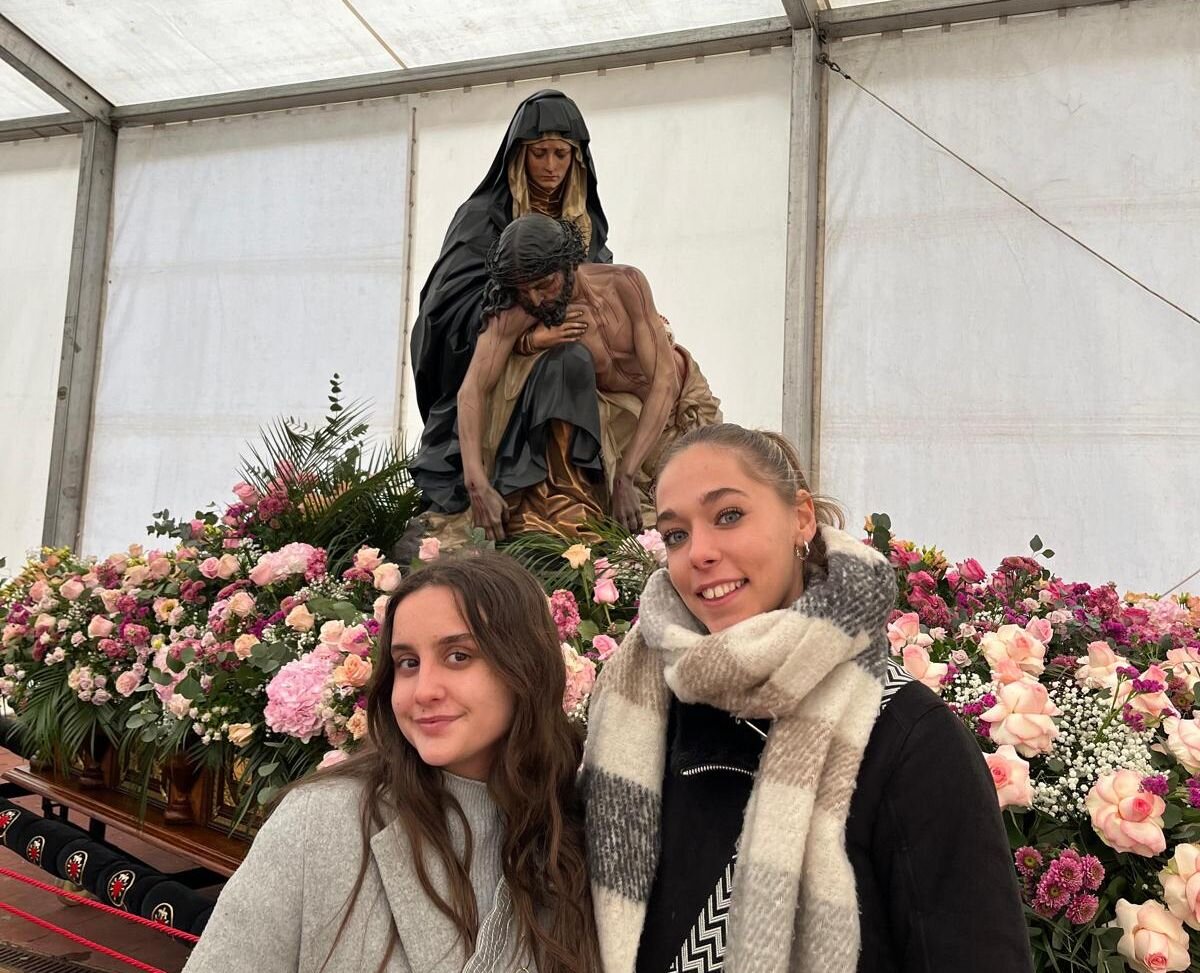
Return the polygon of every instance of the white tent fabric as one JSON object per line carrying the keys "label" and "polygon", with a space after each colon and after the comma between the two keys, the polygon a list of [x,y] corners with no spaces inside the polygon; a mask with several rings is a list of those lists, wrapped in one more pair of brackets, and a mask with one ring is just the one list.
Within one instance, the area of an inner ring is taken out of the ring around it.
{"label": "white tent fabric", "polygon": [[553,48],[783,15],[780,0],[708,0],[696,4],[667,0],[488,0],[469,4],[430,0],[226,0],[87,0],[2,0],[0,11],[114,103],[125,104],[329,78]]}
{"label": "white tent fabric", "polygon": [[57,101],[44,93],[35,85],[6,63],[0,61],[0,120],[5,120],[56,114],[64,110]]}
{"label": "white tent fabric", "polygon": [[[841,78],[831,77],[820,441],[821,489],[846,501],[856,519],[872,511],[887,511],[901,536],[944,545],[950,557],[1021,554],[1035,532],[1059,552],[1052,565],[1065,576],[1162,592],[1200,565],[1200,533],[1191,514],[1200,473],[1200,326],[1160,302],[1042,223]],[[1088,244],[1193,313],[1200,313],[1200,122],[1194,93],[1200,89],[1200,21],[1190,0],[1144,0],[1126,9],[1112,6],[838,43],[831,55],[850,75]]]}
{"label": "white tent fabric", "polygon": [[[601,199],[610,223],[609,243],[617,261],[637,266],[647,275],[659,310],[670,320],[678,340],[692,351],[732,420],[778,427],[782,416],[782,363],[787,215],[791,49],[756,55],[738,54],[692,61],[566,77],[547,85],[545,81],[440,93],[416,99],[417,140],[410,325],[417,312],[416,296],[436,258],[453,212],[483,178],[518,102],[540,88],[555,87],[576,99],[589,128]],[[405,396],[405,427],[411,441],[422,428],[413,395]],[[408,365],[403,380],[412,388]]]}
{"label": "white tent fabric", "polygon": [[26,550],[40,546],[50,457],[71,252],[81,139],[73,135],[59,138],[0,144],[0,265],[0,441],[0,556],[7,559],[7,569],[0,569],[1,577],[20,567]]}
{"label": "white tent fabric", "polygon": [[316,421],[325,413],[329,376],[341,373],[347,399],[371,398],[380,429],[394,429],[403,313],[410,114],[404,99],[119,133],[114,195],[114,230],[86,503],[83,549],[104,554],[141,538],[153,512],[166,507],[181,516],[212,501],[233,502],[230,489],[246,440],[256,440],[258,427],[283,414]]}

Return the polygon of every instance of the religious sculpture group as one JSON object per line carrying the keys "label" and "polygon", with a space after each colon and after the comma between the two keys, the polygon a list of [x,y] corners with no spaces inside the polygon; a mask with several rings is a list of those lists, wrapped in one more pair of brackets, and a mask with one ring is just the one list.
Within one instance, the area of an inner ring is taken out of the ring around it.
{"label": "religious sculpture group", "polygon": [[649,490],[660,459],[673,440],[695,426],[722,421],[719,405],[693,357],[677,343],[656,307],[649,282],[636,267],[613,264],[606,242],[609,226],[600,202],[586,125],[576,104],[560,92],[547,90],[534,94],[519,105],[487,176],[452,219],[440,254],[423,288],[411,344],[417,399],[425,429],[410,470],[428,508],[422,518],[426,531],[453,545],[478,526],[493,540],[531,530],[573,535],[587,522],[610,517],[633,531],[654,521]]}

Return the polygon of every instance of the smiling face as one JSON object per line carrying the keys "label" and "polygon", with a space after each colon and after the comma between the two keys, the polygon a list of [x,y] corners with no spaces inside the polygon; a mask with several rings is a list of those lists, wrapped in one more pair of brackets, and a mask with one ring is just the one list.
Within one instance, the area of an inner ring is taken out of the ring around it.
{"label": "smiling face", "polygon": [[525,167],[527,180],[544,193],[553,193],[560,187],[566,178],[572,162],[573,147],[565,140],[549,138],[527,145],[525,155]]}
{"label": "smiling face", "polygon": [[786,503],[776,488],[752,476],[740,455],[732,449],[700,444],[689,447],[669,461],[657,483],[658,529],[666,545],[670,580],[687,607],[711,632],[718,632],[759,613],[776,610],[792,603],[803,591],[803,563],[794,553],[815,534],[816,522],[811,496],[800,490],[794,503]]}
{"label": "smiling face", "polygon": [[393,623],[392,654],[394,665],[391,704],[399,730],[425,763],[461,776],[479,780],[486,779],[513,723],[514,695],[483,655],[463,616],[454,592],[446,586],[428,586],[411,593],[396,606]]}

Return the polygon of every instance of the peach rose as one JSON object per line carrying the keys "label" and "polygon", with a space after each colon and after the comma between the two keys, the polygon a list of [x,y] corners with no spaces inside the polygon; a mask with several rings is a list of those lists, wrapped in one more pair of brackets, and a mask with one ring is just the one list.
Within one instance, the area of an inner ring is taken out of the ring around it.
{"label": "peach rose", "polygon": [[170,559],[160,555],[151,558],[148,564],[148,579],[156,581],[160,581],[166,578],[172,572],[172,565]]}
{"label": "peach rose", "polygon": [[119,589],[104,589],[99,592],[99,596],[107,613],[112,614],[116,612],[118,603],[125,594]]}
{"label": "peach rose", "polygon": [[990,673],[993,681],[1001,685],[1018,682],[1037,684],[1037,678],[1031,675],[1020,667],[1017,663],[1010,658],[1002,658],[997,667],[993,668]]}
{"label": "peach rose", "polygon": [[94,615],[88,626],[88,635],[93,638],[105,638],[111,635],[115,627],[113,622],[107,618],[101,615]]}
{"label": "peach rose", "polygon": [[319,637],[319,642],[335,646],[339,645],[345,630],[345,623],[339,620],[332,620],[323,624],[320,630]]}
{"label": "peach rose", "polygon": [[247,723],[238,723],[229,725],[227,732],[227,737],[232,744],[237,747],[243,747],[253,739],[253,727]]}
{"label": "peach rose", "polygon": [[371,676],[373,667],[371,662],[356,655],[348,655],[342,664],[333,670],[332,678],[335,685],[341,687],[345,686],[360,688],[366,685]]}
{"label": "peach rose", "polygon": [[391,593],[399,586],[401,579],[399,568],[394,563],[383,562],[372,571],[375,588],[385,593]]}
{"label": "peach rose", "polygon": [[1156,682],[1162,686],[1163,690],[1156,692],[1135,693],[1132,681],[1123,682],[1117,692],[1115,701],[1118,706],[1129,705],[1131,709],[1146,716],[1152,722],[1173,716],[1180,715],[1171,702],[1165,690],[1169,680],[1167,672],[1156,664],[1150,666],[1139,675],[1141,680]]}
{"label": "peach rose", "polygon": [[232,613],[240,617],[246,617],[253,613],[255,606],[255,598],[246,591],[238,591],[229,599],[229,608]]}
{"label": "peach rose", "polygon": [[61,596],[68,601],[76,601],[86,588],[78,578],[71,578],[62,584],[60,591]]}
{"label": "peach rose", "polygon": [[49,584],[44,580],[37,580],[30,588],[28,594],[30,600],[34,602],[40,602],[44,599],[49,596],[51,590]]}
{"label": "peach rose", "polygon": [[919,615],[915,612],[909,612],[900,615],[887,626],[887,635],[892,655],[900,655],[906,646],[912,645],[924,648],[932,644],[932,637],[920,631]]}
{"label": "peach rose", "polygon": [[217,572],[217,576],[223,580],[227,580],[232,578],[240,572],[240,564],[237,558],[231,554],[224,554],[218,559]]}
{"label": "peach rose", "polygon": [[303,632],[311,631],[315,623],[315,619],[304,603],[295,606],[289,613],[284,620],[286,625],[296,631]]}
{"label": "peach rose", "polygon": [[915,678],[932,690],[940,694],[943,688],[941,681],[948,671],[948,665],[944,663],[935,663],[931,661],[927,650],[919,645],[911,644],[904,647],[902,651],[904,669]]}
{"label": "peach rose", "polygon": [[996,705],[982,714],[980,718],[991,724],[990,737],[998,746],[1012,745],[1024,756],[1029,757],[1049,752],[1058,732],[1052,718],[1061,715],[1061,711],[1050,701],[1046,688],[1038,683],[1015,682],[996,687]]}
{"label": "peach rose", "polygon": [[1118,951],[1137,973],[1170,973],[1187,970],[1190,962],[1188,936],[1181,921],[1155,900],[1134,904],[1122,898],[1115,905],[1117,920],[1109,925],[1121,927],[1123,934],[1117,945]]}
{"label": "peach rose", "polygon": [[986,633],[980,641],[980,649],[991,667],[997,669],[1002,659],[1010,659],[1026,672],[1036,677],[1043,672],[1046,649],[1042,642],[1015,624],[1002,625],[996,632]]}
{"label": "peach rose", "polygon": [[574,569],[579,570],[591,557],[591,549],[580,542],[569,547],[563,552],[562,556],[570,565]]}
{"label": "peach rose", "polygon": [[251,656],[255,645],[260,644],[260,639],[250,633],[246,633],[239,636],[233,643],[233,651],[238,659],[245,660]]}
{"label": "peach rose", "polygon": [[180,694],[173,693],[167,701],[166,706],[167,711],[173,716],[178,719],[182,719],[186,717],[192,706],[192,702],[186,697]]}
{"label": "peach rose", "polygon": [[347,722],[346,727],[355,741],[360,740],[368,734],[368,720],[364,709],[356,709],[355,711]]}
{"label": "peach rose", "polygon": [[1200,649],[1191,647],[1168,649],[1163,667],[1170,672],[1172,677],[1183,679],[1190,691],[1200,679]]}
{"label": "peach rose", "polygon": [[118,675],[115,682],[116,691],[123,697],[129,697],[137,688],[142,682],[142,675],[132,670],[128,670]]}
{"label": "peach rose", "polygon": [[1074,675],[1080,685],[1093,689],[1113,688],[1118,684],[1119,677],[1116,671],[1118,667],[1123,667],[1128,664],[1126,659],[1118,655],[1106,641],[1092,641],[1087,647],[1087,656],[1076,659],[1081,664]]}
{"label": "peach rose", "polygon": [[1166,733],[1165,752],[1169,752],[1190,774],[1200,773],[1200,726],[1195,719],[1181,719],[1177,717],[1169,717],[1162,723]]}
{"label": "peach rose", "polygon": [[145,583],[149,576],[149,568],[145,565],[137,565],[127,569],[124,575],[124,586],[130,588],[140,586]]}
{"label": "peach rose", "polygon": [[1166,868],[1159,873],[1159,879],[1164,891],[1164,900],[1169,911],[1193,929],[1200,930],[1200,843],[1180,844],[1174,850]]}
{"label": "peach rose", "polygon": [[1001,809],[1008,807],[1031,807],[1033,802],[1033,792],[1029,776],[1030,764],[1019,756],[1012,745],[1003,745],[995,753],[985,754],[985,759],[992,777]]}
{"label": "peach rose", "polygon": [[423,562],[429,562],[438,558],[440,554],[441,544],[440,540],[436,537],[425,537],[420,543],[418,558]]}
{"label": "peach rose", "polygon": [[1162,853],[1166,847],[1163,825],[1163,814],[1167,806],[1162,798],[1141,789],[1141,775],[1131,770],[1123,769],[1100,777],[1090,790],[1085,801],[1094,829],[1104,842],[1117,851],[1151,857]]}

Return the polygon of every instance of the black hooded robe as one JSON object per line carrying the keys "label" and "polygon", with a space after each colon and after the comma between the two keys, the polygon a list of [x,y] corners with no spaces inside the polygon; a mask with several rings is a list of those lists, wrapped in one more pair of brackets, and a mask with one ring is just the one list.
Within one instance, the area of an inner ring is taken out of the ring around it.
{"label": "black hooded robe", "polygon": [[[442,250],[421,292],[419,310],[410,345],[418,406],[424,423],[420,449],[410,468],[415,483],[422,490],[425,506],[441,513],[457,513],[470,505],[464,484],[457,432],[457,395],[470,362],[481,325],[486,253],[512,219],[512,198],[507,176],[509,161],[522,142],[555,132],[580,144],[587,171],[587,212],[592,225],[588,261],[610,263],[613,257],[606,247],[607,221],[599,200],[587,128],[575,102],[556,90],[541,90],[519,104],[488,173],[471,197],[459,207],[448,229]],[[572,462],[598,480],[602,476],[599,409],[590,354],[575,342],[545,352],[534,366],[497,452],[492,485],[504,496],[545,479],[545,452],[549,423],[557,418],[574,426],[571,448]]]}

